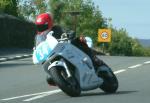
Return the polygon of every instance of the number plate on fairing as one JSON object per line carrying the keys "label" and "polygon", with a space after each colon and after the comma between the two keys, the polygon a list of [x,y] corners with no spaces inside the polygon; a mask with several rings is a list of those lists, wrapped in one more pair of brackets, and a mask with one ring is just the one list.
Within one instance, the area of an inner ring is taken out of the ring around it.
{"label": "number plate on fairing", "polygon": [[51,52],[52,50],[49,46],[49,45],[46,41],[44,42],[43,42],[40,44],[39,45],[36,49],[37,50],[34,50],[33,56],[33,60],[34,64],[40,63],[46,60],[48,56]]}
{"label": "number plate on fairing", "polygon": [[41,63],[46,60],[52,51],[56,46],[58,43],[58,42],[53,36],[49,35],[47,35],[47,39],[39,44],[36,48],[33,53],[33,63],[36,64]]}

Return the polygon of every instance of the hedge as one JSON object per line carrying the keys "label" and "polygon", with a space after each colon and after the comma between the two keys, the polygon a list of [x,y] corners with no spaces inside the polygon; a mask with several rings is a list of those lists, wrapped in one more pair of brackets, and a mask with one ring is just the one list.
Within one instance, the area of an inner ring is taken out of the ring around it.
{"label": "hedge", "polygon": [[20,19],[16,17],[6,14],[0,14],[0,48],[8,48],[12,47],[23,48],[32,48],[34,44],[34,36],[36,32],[36,28],[34,24],[34,23]]}

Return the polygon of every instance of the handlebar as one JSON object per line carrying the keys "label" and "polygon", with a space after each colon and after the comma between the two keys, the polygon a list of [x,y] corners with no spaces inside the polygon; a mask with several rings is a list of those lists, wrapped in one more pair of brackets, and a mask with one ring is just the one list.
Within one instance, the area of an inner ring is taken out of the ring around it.
{"label": "handlebar", "polygon": [[70,40],[68,37],[67,33],[64,33],[61,35],[61,39],[56,39],[59,41],[66,41]]}
{"label": "handlebar", "polygon": [[[62,33],[61,38],[56,40],[59,42],[64,41],[70,41],[71,40],[70,35],[74,33],[72,32],[70,33]],[[48,34],[51,35],[55,32],[52,31]]]}
{"label": "handlebar", "polygon": [[59,41],[66,41],[71,39],[68,38],[64,38],[60,39],[56,39]]}

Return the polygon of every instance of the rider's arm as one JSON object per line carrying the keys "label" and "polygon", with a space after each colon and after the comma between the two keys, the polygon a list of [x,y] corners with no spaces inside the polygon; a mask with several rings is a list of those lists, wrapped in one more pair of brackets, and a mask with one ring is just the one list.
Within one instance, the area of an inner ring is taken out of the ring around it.
{"label": "rider's arm", "polygon": [[56,25],[52,27],[51,31],[55,32],[51,35],[57,39],[60,39],[62,34],[64,33],[63,29],[58,25]]}

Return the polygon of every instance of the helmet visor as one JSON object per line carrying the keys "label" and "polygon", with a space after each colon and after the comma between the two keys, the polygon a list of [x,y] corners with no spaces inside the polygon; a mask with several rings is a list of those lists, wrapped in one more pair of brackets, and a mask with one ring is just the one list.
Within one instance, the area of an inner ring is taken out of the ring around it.
{"label": "helmet visor", "polygon": [[48,24],[43,24],[45,25],[37,25],[37,28],[38,32],[42,32],[48,29]]}

